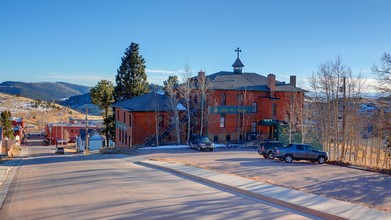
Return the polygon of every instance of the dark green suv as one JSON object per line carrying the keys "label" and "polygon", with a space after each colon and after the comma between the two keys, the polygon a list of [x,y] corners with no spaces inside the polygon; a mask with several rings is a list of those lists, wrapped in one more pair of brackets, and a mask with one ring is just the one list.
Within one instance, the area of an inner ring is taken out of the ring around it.
{"label": "dark green suv", "polygon": [[264,141],[259,144],[258,149],[258,154],[262,155],[265,159],[274,159],[273,150],[274,147],[283,147],[284,145],[283,143],[278,141],[274,141],[270,140],[271,141]]}

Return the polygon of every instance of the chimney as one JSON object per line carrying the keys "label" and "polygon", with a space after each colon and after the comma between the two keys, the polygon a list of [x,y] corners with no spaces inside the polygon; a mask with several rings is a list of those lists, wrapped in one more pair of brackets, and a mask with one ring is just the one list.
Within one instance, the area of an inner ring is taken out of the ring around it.
{"label": "chimney", "polygon": [[275,89],[275,75],[273,74],[269,74],[267,77],[267,86],[270,90],[271,93],[274,93]]}
{"label": "chimney", "polygon": [[198,77],[201,78],[205,78],[205,72],[201,70],[198,72]]}
{"label": "chimney", "polygon": [[273,74],[269,74],[267,77],[267,86],[270,90],[270,97],[274,97],[275,95],[275,80],[276,82],[275,75]]}
{"label": "chimney", "polygon": [[290,85],[294,87],[296,87],[296,76],[295,75],[291,75],[290,78]]}

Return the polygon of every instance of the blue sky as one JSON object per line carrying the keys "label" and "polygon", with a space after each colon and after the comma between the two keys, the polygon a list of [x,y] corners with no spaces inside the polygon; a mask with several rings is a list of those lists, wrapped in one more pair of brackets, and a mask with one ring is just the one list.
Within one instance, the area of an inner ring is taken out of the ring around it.
{"label": "blue sky", "polygon": [[372,65],[378,61],[384,52],[391,52],[391,0],[364,1],[356,0],[276,0],[272,1],[250,0],[233,1],[229,0],[141,0],[137,1],[125,0],[110,0],[105,1],[93,0],[0,0],[0,81],[49,82],[62,81],[84,85],[93,86],[103,78],[115,82],[115,76],[125,49],[132,42],[140,43],[140,52],[146,61],[148,82],[160,84],[171,75],[180,75],[185,65],[189,65],[194,75],[201,69],[210,74],[223,70],[232,70],[231,66],[236,58],[235,48],[240,47],[242,51],[240,57],[245,66],[244,72],[254,72],[264,75],[274,73],[279,81],[289,81],[289,75],[297,75],[299,84],[318,68],[319,64],[334,59],[339,55],[354,72],[361,72],[368,78],[374,78],[370,70]]}

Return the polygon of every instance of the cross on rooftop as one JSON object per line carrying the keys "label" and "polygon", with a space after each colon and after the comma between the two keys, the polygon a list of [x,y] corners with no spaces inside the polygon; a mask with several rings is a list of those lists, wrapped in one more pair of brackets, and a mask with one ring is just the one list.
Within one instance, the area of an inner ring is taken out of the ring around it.
{"label": "cross on rooftop", "polygon": [[237,49],[234,51],[237,52],[237,58],[239,58],[239,54],[241,51],[239,48],[238,46]]}

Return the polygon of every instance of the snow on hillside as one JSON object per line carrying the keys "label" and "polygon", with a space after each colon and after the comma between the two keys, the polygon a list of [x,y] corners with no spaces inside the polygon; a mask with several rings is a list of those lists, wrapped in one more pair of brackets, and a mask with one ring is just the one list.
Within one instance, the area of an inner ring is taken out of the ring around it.
{"label": "snow on hillside", "polygon": [[29,99],[21,97],[15,97],[3,94],[0,94],[0,112],[7,110],[8,110],[12,113],[10,114],[27,112],[33,109],[37,111],[48,111],[50,108],[45,107],[41,106],[34,107],[34,105],[31,99]]}

